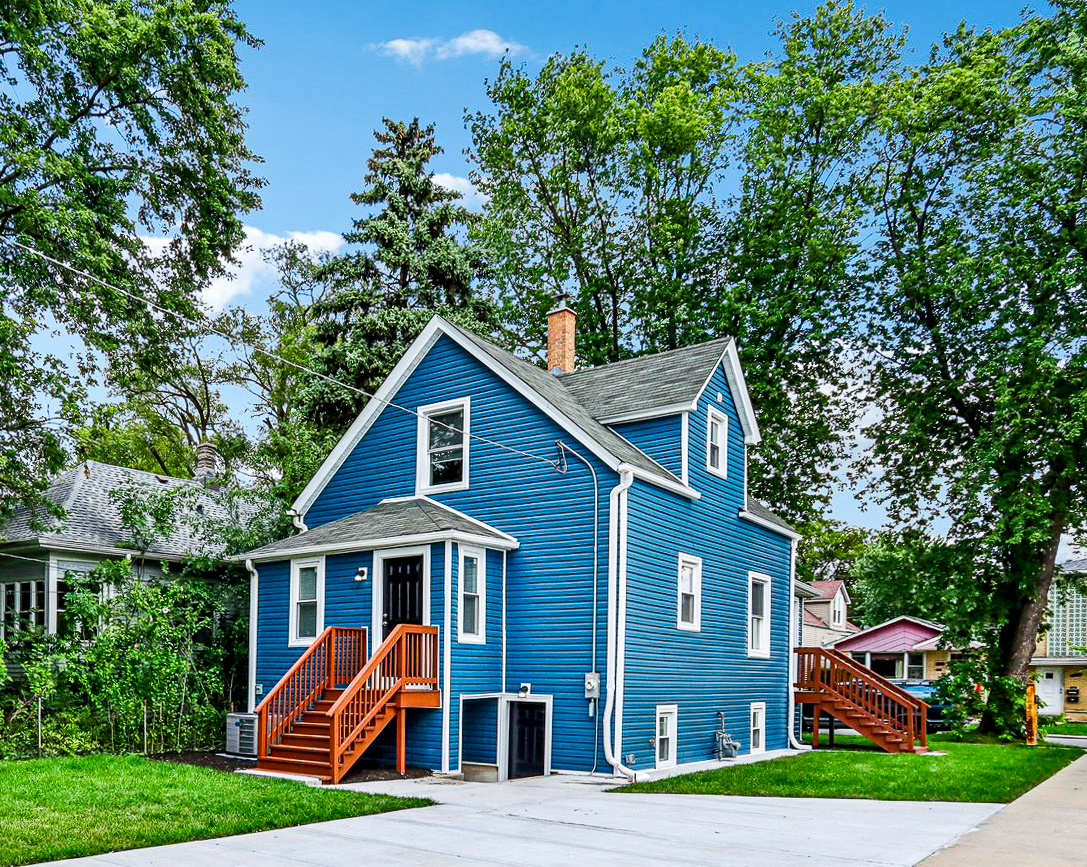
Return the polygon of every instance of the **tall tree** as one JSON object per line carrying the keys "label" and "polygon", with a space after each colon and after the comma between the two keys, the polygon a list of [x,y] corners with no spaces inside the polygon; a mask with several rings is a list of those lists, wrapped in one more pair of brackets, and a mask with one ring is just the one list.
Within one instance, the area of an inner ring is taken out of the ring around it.
{"label": "tall tree", "polygon": [[[243,235],[238,215],[258,205],[258,181],[248,166],[255,159],[244,142],[244,113],[234,100],[244,86],[237,49],[258,45],[226,1],[43,0],[5,4],[0,18],[0,234],[105,281],[191,315],[198,285],[220,272]],[[124,343],[152,354],[163,344],[161,323],[140,304],[10,244],[0,242],[0,368],[24,370],[23,375],[4,376],[6,394],[0,419],[0,513],[35,497],[64,458],[56,430],[45,424],[37,400],[42,393],[61,405],[76,398],[86,370],[73,377],[57,358],[35,356],[30,343],[44,322],[53,321],[105,353]],[[153,257],[143,236],[165,230],[175,232],[161,257]]]}
{"label": "tall tree", "polygon": [[544,315],[556,290],[574,290],[580,328],[579,361],[589,366],[732,334],[738,339],[765,445],[751,454],[751,490],[793,520],[814,520],[829,501],[835,470],[844,459],[856,409],[848,351],[865,264],[861,232],[886,89],[896,74],[902,40],[881,16],[867,17],[848,4],[832,3],[778,28],[779,47],[770,61],[738,69],[732,55],[707,43],[660,37],[647,47],[630,72],[610,71],[583,51],[551,58],[535,78],[505,62],[487,89],[495,108],[469,116],[477,184],[489,197],[482,222],[473,230],[497,260],[488,276],[502,300],[512,344],[538,352],[544,341]]}
{"label": "tall tree", "polygon": [[[316,273],[324,288],[310,313],[322,351],[318,358],[322,372],[365,391],[374,392],[412,340],[436,311],[477,328],[488,327],[490,306],[475,294],[473,283],[481,262],[464,236],[473,216],[460,204],[461,194],[436,184],[428,165],[442,150],[435,140],[433,125],[421,126],[417,118],[407,124],[386,119],[382,130],[374,132],[379,145],[367,161],[366,188],[350,198],[370,212],[356,220],[344,240],[358,248],[328,259]],[[323,428],[341,433],[365,404],[366,397],[321,380],[310,380],[303,396],[306,415]]]}
{"label": "tall tree", "polygon": [[868,333],[882,417],[870,428],[881,485],[897,519],[922,524],[936,513],[951,518],[951,542],[971,541],[980,562],[999,565],[998,580],[962,584],[995,600],[987,651],[992,687],[986,727],[1005,727],[1035,646],[1062,533],[1082,530],[1087,516],[1084,486],[1087,456],[1087,231],[1087,52],[1087,11],[1080,2],[1056,2],[1051,17],[1027,16],[1021,25],[998,33],[961,30],[948,38],[929,64],[903,81],[900,98],[891,105],[877,206],[882,230]]}

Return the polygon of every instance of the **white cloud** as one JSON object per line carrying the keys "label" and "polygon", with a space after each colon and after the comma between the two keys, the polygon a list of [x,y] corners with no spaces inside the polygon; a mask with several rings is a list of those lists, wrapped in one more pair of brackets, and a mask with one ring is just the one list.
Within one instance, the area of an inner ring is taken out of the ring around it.
{"label": "white cloud", "polygon": [[493,31],[486,29],[476,29],[446,40],[435,37],[399,38],[380,43],[371,44],[370,48],[386,55],[418,65],[428,59],[444,60],[469,55],[480,55],[491,58],[496,58],[508,52],[512,56],[527,52],[527,47],[519,43],[504,39]]}
{"label": "white cloud", "polygon": [[[229,267],[227,275],[213,280],[203,291],[203,302],[215,311],[220,311],[237,298],[250,295],[255,287],[275,278],[275,268],[264,260],[264,252],[291,239],[304,244],[314,252],[334,252],[344,245],[343,237],[335,233],[322,230],[304,232],[289,232],[284,236],[269,233],[253,226],[244,226],[245,240],[235,255],[238,263]],[[144,242],[153,253],[160,254],[170,239],[157,237],[144,237]]]}
{"label": "white cloud", "polygon": [[462,197],[461,204],[470,209],[481,208],[490,198],[478,191],[469,179],[444,172],[434,174],[432,178],[435,184],[445,189],[460,193]]}

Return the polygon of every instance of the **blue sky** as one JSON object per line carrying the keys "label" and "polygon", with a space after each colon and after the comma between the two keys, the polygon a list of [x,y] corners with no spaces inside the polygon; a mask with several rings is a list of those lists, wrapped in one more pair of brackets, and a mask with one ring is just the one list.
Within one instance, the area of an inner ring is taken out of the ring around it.
{"label": "blue sky", "polygon": [[[273,0],[243,0],[236,5],[241,17],[265,44],[260,50],[243,52],[242,67],[250,88],[242,97],[249,108],[250,146],[266,160],[259,172],[268,180],[261,210],[245,217],[251,243],[236,280],[215,286],[207,299],[217,305],[228,303],[259,307],[273,276],[261,263],[260,248],[294,236],[320,248],[333,250],[359,210],[347,197],[362,186],[363,163],[373,147],[372,131],[386,118],[435,122],[438,141],[446,150],[432,166],[450,184],[467,183],[468,163],[462,152],[470,140],[463,127],[464,112],[488,108],[483,81],[495,73],[503,49],[532,72],[550,55],[580,46],[615,65],[628,65],[657,34],[681,31],[731,48],[742,62],[761,59],[775,44],[771,33],[777,21],[813,11],[817,3],[646,2],[586,2],[510,3],[462,2],[427,3],[313,2],[303,4]],[[909,27],[910,58],[921,62],[933,41],[965,20],[978,28],[1007,26],[1018,21],[1021,0],[982,2],[902,2],[865,6],[883,12],[896,25]],[[862,512],[851,492],[836,495],[833,516],[865,526],[879,526],[886,518],[877,506]]]}

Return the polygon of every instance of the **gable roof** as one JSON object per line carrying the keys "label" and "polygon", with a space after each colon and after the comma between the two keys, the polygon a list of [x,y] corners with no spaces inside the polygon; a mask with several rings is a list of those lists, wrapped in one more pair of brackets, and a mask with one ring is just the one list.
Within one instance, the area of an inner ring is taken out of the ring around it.
{"label": "gable roof", "polygon": [[630,469],[638,478],[696,500],[700,495],[671,472],[625,439],[596,420],[552,375],[481,338],[435,315],[412,344],[334,448],[292,506],[294,512],[304,516],[325,486],[383,411],[391,404],[400,388],[440,337],[446,336],[479,361],[567,431],[613,470]]}
{"label": "gable roof", "polygon": [[823,628],[829,628],[828,624],[821,618],[805,607],[804,612],[804,623],[810,625],[817,626]]}
{"label": "gable roof", "polygon": [[1087,559],[1078,559],[1076,560],[1069,560],[1059,566],[1062,571],[1069,572],[1087,572]]}
{"label": "gable roof", "polygon": [[814,580],[810,582],[810,586],[817,590],[821,598],[825,600],[832,600],[840,590],[843,594],[848,605],[851,601],[845,582],[841,580],[834,579],[832,580]]}
{"label": "gable roof", "polygon": [[939,638],[945,628],[942,624],[908,615],[900,615],[868,628],[860,630],[835,642],[833,646],[853,642],[861,638],[880,631],[890,626],[901,622],[919,625],[935,631],[937,635],[925,638],[916,643],[909,649],[916,649],[921,644]]}
{"label": "gable roof", "polygon": [[558,378],[562,385],[597,419],[609,419],[681,404],[690,406],[705,385],[707,370],[712,370],[721,360],[731,338],[722,338],[710,342],[651,355],[638,357],[569,373]]}
{"label": "gable roof", "polygon": [[[44,548],[66,549],[106,553],[133,553],[127,532],[122,529],[120,511],[110,492],[127,488],[150,490],[190,488],[195,492],[194,508],[203,510],[203,516],[216,520],[231,520],[228,510],[197,481],[166,476],[88,460],[58,475],[47,490],[45,497],[65,510],[65,518],[58,519],[42,510],[18,510],[0,530],[0,545],[36,544]],[[208,541],[182,516],[170,537],[156,541],[149,552],[152,556],[176,558],[210,549]],[[31,527],[35,520],[43,525],[40,531]]]}
{"label": "gable roof", "polygon": [[723,364],[747,444],[754,444],[761,440],[741,368],[735,339],[721,338],[708,342],[617,362],[564,375],[558,380],[595,419],[604,423],[616,423],[620,421],[693,410],[718,365]]}
{"label": "gable roof", "polygon": [[428,498],[421,497],[389,498],[369,508],[289,538],[277,541],[237,557],[234,559],[265,560],[307,554],[320,554],[373,548],[394,540],[399,544],[435,541],[448,538],[504,549],[515,549],[519,544],[515,538],[487,524]]}

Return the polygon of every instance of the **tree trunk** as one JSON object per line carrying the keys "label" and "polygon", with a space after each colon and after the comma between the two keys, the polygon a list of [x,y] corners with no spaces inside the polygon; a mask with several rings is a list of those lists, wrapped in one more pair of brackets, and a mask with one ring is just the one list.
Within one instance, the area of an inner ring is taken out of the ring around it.
{"label": "tree trunk", "polygon": [[1032,599],[1020,610],[1010,655],[1006,663],[1004,674],[1025,683],[1029,664],[1036,647],[1039,628],[1048,603],[1048,594],[1055,571],[1055,563],[1061,536],[1065,528],[1064,515],[1055,515],[1051,518],[1050,535],[1040,559]]}

